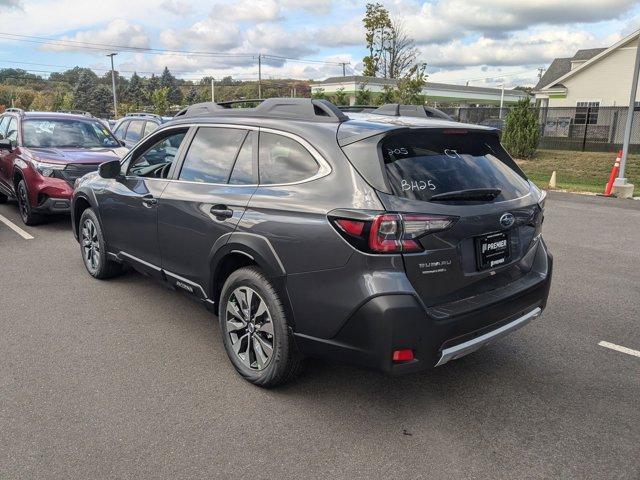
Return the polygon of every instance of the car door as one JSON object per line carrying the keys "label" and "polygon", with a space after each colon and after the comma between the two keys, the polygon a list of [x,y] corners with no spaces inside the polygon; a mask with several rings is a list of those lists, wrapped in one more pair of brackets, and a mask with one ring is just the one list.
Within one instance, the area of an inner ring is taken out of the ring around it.
{"label": "car door", "polygon": [[[8,190],[8,193],[13,191],[12,183],[13,167],[13,162],[16,157],[17,153],[14,149],[13,151],[8,150],[0,150],[0,180],[3,190]],[[6,138],[12,140],[14,147],[17,143],[18,139],[18,122],[15,116],[8,115],[10,116],[3,117],[2,122],[0,122],[0,134],[2,134],[2,138]]]}
{"label": "car door", "polygon": [[130,122],[127,120],[122,120],[118,125],[113,132],[115,137],[119,140],[124,141],[124,139],[126,132],[128,126]]}
{"label": "car door", "polygon": [[132,120],[129,124],[125,133],[124,138],[125,145],[130,148],[137,144],[142,137],[145,122],[142,120]]}
{"label": "car door", "polygon": [[157,212],[158,200],[168,181],[167,177],[175,159],[179,157],[184,139],[188,131],[188,127],[166,129],[150,137],[131,152],[123,163],[123,178],[108,180],[104,189],[96,193],[100,207],[101,221],[109,250],[131,263],[138,269],[153,276],[160,277],[160,253],[157,232]]}
{"label": "car door", "polygon": [[[6,164],[5,159],[9,154],[8,150],[0,150],[0,191],[7,193],[11,192],[9,182],[10,172],[7,168]],[[0,118],[0,139],[4,139],[6,135],[9,122],[10,118],[8,115],[5,115]]]}
{"label": "car door", "polygon": [[206,297],[207,286],[211,277],[211,261],[218,244],[225,243],[229,233],[234,231],[257,185],[257,130],[249,128],[208,126],[202,126],[197,129],[180,165],[174,172],[174,178],[170,180],[159,201],[158,214],[158,231],[162,260],[162,267],[170,282],[202,298]]}

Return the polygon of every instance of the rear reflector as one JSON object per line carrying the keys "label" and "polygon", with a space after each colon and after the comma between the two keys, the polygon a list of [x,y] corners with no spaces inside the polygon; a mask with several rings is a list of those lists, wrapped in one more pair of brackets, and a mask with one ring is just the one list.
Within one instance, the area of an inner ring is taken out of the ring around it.
{"label": "rear reflector", "polygon": [[350,220],[346,219],[339,219],[335,221],[347,234],[359,236],[362,235],[365,223],[361,221]]}
{"label": "rear reflector", "polygon": [[414,358],[413,350],[409,349],[403,349],[401,350],[397,350],[393,352],[393,356],[392,358],[394,362],[404,362],[413,360]]}

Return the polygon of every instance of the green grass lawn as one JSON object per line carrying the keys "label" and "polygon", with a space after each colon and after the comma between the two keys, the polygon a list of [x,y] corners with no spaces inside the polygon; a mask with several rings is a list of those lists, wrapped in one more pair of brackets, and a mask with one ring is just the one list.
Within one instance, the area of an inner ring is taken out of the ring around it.
{"label": "green grass lawn", "polygon": [[[616,155],[615,153],[583,152],[548,150],[539,150],[534,158],[527,160],[517,160],[518,163],[532,181],[542,188],[547,188],[552,172],[556,170],[557,180],[557,188],[572,191],[603,193],[605,185],[608,180]],[[626,174],[628,181],[637,187],[633,195],[640,196],[640,155],[629,155],[627,163]]]}

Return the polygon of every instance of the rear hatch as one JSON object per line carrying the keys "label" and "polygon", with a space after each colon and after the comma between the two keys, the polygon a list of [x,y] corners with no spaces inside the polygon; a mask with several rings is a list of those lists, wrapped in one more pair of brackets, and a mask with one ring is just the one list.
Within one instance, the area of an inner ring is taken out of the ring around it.
{"label": "rear hatch", "polygon": [[[538,240],[542,219],[539,191],[530,184],[523,173],[502,147],[495,131],[457,128],[449,129],[420,129],[401,129],[343,147],[345,152],[355,166],[378,192],[379,198],[387,211],[401,214],[406,226],[426,215],[451,219],[446,229],[422,235],[416,238],[423,250],[414,253],[402,252],[407,275],[427,307],[468,299],[468,308],[484,294],[523,280],[531,268],[535,244]],[[382,177],[374,178],[373,169],[363,166],[367,149],[370,163],[374,155],[378,157]]]}

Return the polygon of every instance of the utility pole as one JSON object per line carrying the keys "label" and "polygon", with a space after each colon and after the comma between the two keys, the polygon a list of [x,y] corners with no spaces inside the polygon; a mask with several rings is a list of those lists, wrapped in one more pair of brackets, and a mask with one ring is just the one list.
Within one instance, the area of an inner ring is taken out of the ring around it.
{"label": "utility pole", "polygon": [[342,67],[343,77],[346,77],[346,66],[347,62],[341,62]]}
{"label": "utility pole", "polygon": [[105,55],[109,57],[110,57],[111,63],[111,68],[112,84],[113,94],[114,114],[114,118],[118,118],[117,107],[117,103],[116,84],[115,80],[114,61],[113,57],[118,54],[116,53],[112,53]]}
{"label": "utility pole", "polygon": [[258,54],[258,98],[260,99],[262,98],[261,87],[261,54]]}
{"label": "utility pole", "polygon": [[540,81],[546,69],[542,67],[538,68],[538,77]]}
{"label": "utility pole", "polygon": [[630,92],[630,97],[623,142],[623,152],[620,164],[620,168],[618,176],[615,180],[613,186],[613,191],[623,197],[631,197],[633,193],[633,185],[627,183],[627,179],[625,176],[625,171],[629,147],[638,86],[639,75],[640,71],[640,37],[638,42],[633,74]]}
{"label": "utility pole", "polygon": [[211,81],[211,101],[214,102],[215,102],[215,80],[212,76]]}
{"label": "utility pole", "polygon": [[499,117],[501,120],[502,116],[502,112],[504,103],[504,88],[505,84],[503,82],[501,85],[501,93],[500,106]]}

